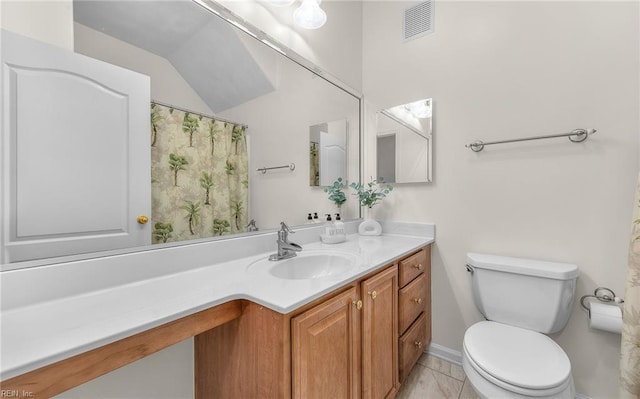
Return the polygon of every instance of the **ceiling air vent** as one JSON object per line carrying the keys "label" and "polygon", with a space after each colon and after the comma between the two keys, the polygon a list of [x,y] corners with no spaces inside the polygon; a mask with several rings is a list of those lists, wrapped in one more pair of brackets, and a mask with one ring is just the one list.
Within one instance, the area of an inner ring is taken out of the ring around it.
{"label": "ceiling air vent", "polygon": [[433,22],[434,4],[433,0],[430,0],[405,9],[404,13],[403,34],[405,42],[433,32]]}

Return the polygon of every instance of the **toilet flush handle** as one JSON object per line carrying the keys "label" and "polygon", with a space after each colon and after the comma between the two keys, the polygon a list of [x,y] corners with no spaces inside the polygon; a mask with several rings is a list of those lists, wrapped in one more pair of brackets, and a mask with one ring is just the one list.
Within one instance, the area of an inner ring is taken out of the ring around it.
{"label": "toilet flush handle", "polygon": [[472,274],[474,273],[474,269],[469,265],[467,263],[466,268],[467,272],[471,273]]}

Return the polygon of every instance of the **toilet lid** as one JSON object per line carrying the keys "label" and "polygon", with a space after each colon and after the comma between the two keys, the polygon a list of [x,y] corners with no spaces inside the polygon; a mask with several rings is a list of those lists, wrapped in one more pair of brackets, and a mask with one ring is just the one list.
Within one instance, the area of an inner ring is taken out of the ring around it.
{"label": "toilet lid", "polygon": [[536,390],[554,388],[566,383],[570,376],[571,370],[571,365],[567,356],[560,346],[547,336],[537,332],[490,321],[482,321],[471,326],[466,332],[464,338],[464,349],[473,362],[485,372],[496,379],[513,386]]}

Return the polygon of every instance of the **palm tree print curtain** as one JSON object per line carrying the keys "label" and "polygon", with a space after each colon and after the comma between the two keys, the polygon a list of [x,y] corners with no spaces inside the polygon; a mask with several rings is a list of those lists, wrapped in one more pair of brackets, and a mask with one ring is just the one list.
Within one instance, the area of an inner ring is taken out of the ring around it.
{"label": "palm tree print curtain", "polygon": [[248,161],[244,127],[153,103],[151,107],[151,158],[153,243],[171,242],[229,234],[243,231],[247,223],[248,193]]}
{"label": "palm tree print curtain", "polygon": [[623,312],[623,324],[621,344],[621,359],[620,363],[621,381],[620,398],[640,398],[640,175],[639,177],[636,192],[633,213],[632,233],[629,251],[629,260],[627,272],[626,292],[624,296],[625,300]]}

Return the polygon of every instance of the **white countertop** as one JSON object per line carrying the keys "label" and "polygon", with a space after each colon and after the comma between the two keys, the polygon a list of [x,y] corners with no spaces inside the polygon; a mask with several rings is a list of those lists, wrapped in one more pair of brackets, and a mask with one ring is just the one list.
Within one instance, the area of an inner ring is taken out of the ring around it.
{"label": "white countertop", "polygon": [[[285,280],[249,268],[252,262],[266,258],[272,251],[195,267],[129,282],[92,290],[54,297],[33,302],[8,297],[11,280],[2,281],[3,299],[16,304],[4,306],[0,314],[1,338],[1,368],[0,379],[4,380],[104,345],[211,307],[236,299],[247,299],[281,313],[286,314],[419,248],[434,241],[434,237],[387,234],[376,237],[362,237],[352,233],[343,244],[324,244],[317,241],[304,244],[303,251],[325,250],[345,252],[357,257],[357,266],[340,275],[307,280]],[[43,268],[49,284],[64,286],[66,282],[53,279],[56,265]],[[150,251],[144,261],[139,254],[137,262],[158,261],[158,257],[152,259],[153,253],[161,251]],[[179,257],[165,256],[161,257],[166,262],[186,262]],[[39,270],[32,270],[29,278],[33,278]],[[120,263],[129,261],[124,257]]]}

